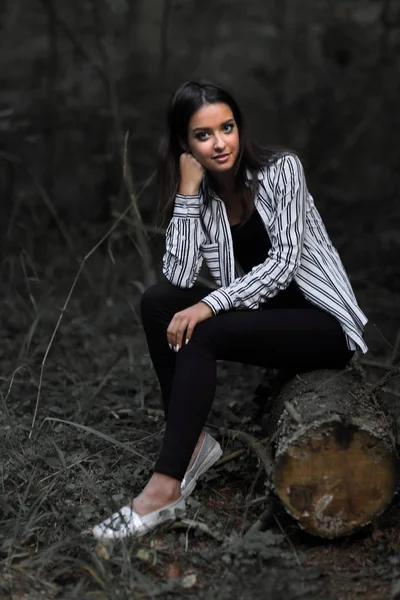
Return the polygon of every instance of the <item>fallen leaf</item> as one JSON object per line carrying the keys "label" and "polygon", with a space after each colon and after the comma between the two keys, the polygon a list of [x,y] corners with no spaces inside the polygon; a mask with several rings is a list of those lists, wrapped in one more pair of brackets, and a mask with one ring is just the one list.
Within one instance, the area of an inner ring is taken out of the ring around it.
{"label": "fallen leaf", "polygon": [[96,548],[96,552],[99,557],[105,560],[109,560],[109,559],[111,555],[111,548],[110,544],[104,543],[99,543]]}
{"label": "fallen leaf", "polygon": [[187,575],[183,577],[182,582],[182,587],[186,588],[190,588],[194,586],[196,584],[197,580],[197,575],[194,573],[188,573]]}
{"label": "fallen leaf", "polygon": [[136,554],[136,557],[141,560],[148,562],[151,560],[150,554],[147,550],[143,549],[139,549]]}
{"label": "fallen leaf", "polygon": [[169,563],[167,569],[167,578],[170,579],[174,579],[180,577],[181,572],[181,568],[179,563],[175,562],[171,563]]}

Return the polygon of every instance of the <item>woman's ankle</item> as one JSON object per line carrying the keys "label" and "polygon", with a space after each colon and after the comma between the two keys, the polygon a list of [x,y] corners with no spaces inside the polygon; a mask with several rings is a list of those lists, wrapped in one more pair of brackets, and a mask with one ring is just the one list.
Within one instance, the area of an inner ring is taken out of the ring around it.
{"label": "woman's ankle", "polygon": [[134,500],[131,506],[140,516],[143,516],[170,504],[176,501],[181,497],[180,482],[177,480],[165,475],[158,473],[153,473],[153,475],[143,490]]}
{"label": "woman's ankle", "polygon": [[198,440],[196,444],[195,450],[193,452],[188,468],[189,469],[191,468],[194,462],[201,447],[205,435],[205,431],[203,430],[200,435]]}
{"label": "woman's ankle", "polygon": [[180,481],[162,473],[154,472],[143,491],[150,496],[165,497],[166,499],[173,498],[180,495],[180,487],[181,483]]}

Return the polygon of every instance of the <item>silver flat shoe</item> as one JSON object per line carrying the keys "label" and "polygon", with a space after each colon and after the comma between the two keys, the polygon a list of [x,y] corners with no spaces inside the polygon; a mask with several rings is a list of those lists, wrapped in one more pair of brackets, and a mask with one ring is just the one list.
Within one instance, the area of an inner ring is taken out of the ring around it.
{"label": "silver flat shoe", "polygon": [[175,520],[185,515],[186,508],[185,500],[182,495],[178,500],[158,510],[141,517],[128,506],[124,506],[110,517],[92,529],[92,533],[95,538],[99,540],[110,540],[121,539],[128,536],[142,535],[159,525],[170,520]]}
{"label": "silver flat shoe", "polygon": [[211,435],[206,432],[198,454],[191,468],[187,470],[181,483],[181,493],[186,498],[192,493],[197,483],[198,478],[209,469],[216,462],[217,462],[223,453],[221,446]]}

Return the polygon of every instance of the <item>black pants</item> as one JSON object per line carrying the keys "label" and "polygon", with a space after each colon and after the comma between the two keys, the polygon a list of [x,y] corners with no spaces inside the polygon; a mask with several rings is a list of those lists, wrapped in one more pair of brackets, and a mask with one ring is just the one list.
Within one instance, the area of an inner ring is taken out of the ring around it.
{"label": "black pants", "polygon": [[337,320],[326,312],[311,305],[304,308],[268,308],[268,301],[259,310],[233,310],[221,313],[196,325],[190,342],[176,353],[169,348],[166,331],[174,314],[198,302],[210,292],[209,288],[197,285],[189,289],[182,289],[163,281],[152,286],[144,292],[141,302],[141,314],[150,354],[161,387],[166,423],[166,429],[161,451],[154,470],[182,481],[197,441],[206,421],[215,395],[216,383],[217,360],[226,360],[273,368],[300,369],[343,368],[355,352],[348,349],[342,329]]}

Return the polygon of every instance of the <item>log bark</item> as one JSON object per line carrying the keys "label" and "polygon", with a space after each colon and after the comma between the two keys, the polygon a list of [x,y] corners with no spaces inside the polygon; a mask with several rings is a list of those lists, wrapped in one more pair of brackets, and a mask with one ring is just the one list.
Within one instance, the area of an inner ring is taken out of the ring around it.
{"label": "log bark", "polygon": [[384,411],[378,400],[368,389],[359,366],[354,362],[344,370],[320,370],[301,373],[283,385],[270,410],[267,426],[272,439],[271,450],[274,462],[272,477],[274,489],[288,512],[297,520],[301,528],[315,535],[332,538],[349,534],[358,528],[368,523],[388,506],[397,490],[399,461],[396,446],[395,420]]}

